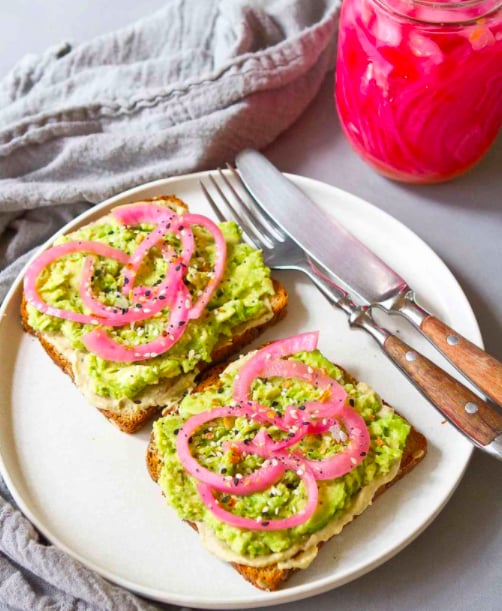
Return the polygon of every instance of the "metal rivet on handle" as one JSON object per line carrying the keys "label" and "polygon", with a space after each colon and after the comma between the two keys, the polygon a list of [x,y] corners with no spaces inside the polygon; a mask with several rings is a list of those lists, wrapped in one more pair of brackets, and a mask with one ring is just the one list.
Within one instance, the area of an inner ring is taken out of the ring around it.
{"label": "metal rivet on handle", "polygon": [[459,339],[457,336],[453,335],[449,335],[447,338],[447,343],[450,345],[456,345],[459,343]]}
{"label": "metal rivet on handle", "polygon": [[408,351],[405,355],[406,360],[410,362],[412,362],[416,360],[417,358],[417,353],[413,351]]}
{"label": "metal rivet on handle", "polygon": [[469,414],[473,414],[477,412],[478,411],[478,407],[475,403],[471,402],[467,402],[465,405],[465,411]]}

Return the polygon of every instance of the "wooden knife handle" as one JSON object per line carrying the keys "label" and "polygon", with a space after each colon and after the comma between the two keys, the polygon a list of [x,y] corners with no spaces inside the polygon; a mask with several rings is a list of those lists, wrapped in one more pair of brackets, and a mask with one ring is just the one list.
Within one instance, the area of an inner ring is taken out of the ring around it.
{"label": "wooden knife handle", "polygon": [[424,356],[414,350],[394,335],[389,335],[383,344],[383,349],[395,364],[404,371],[419,390],[450,420],[477,443],[482,446],[486,446],[491,442],[502,432],[502,417],[494,407],[490,405]]}
{"label": "wooden knife handle", "polygon": [[450,361],[458,370],[474,383],[480,390],[502,407],[502,363],[475,345],[436,317],[430,315],[424,319],[420,326],[422,332]]}

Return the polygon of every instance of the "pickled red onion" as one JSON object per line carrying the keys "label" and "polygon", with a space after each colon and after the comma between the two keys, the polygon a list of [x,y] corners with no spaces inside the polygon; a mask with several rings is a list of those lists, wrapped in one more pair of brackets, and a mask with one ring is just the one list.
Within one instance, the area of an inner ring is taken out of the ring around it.
{"label": "pickled red onion", "polygon": [[[168,303],[172,303],[182,281],[182,272],[181,267],[173,264],[169,265],[165,278],[157,287],[142,286],[132,288],[132,296],[136,302],[133,307],[123,308],[115,306],[107,306],[94,297],[92,293],[91,282],[93,271],[93,265],[92,258],[87,257],[84,263],[80,286],[80,295],[84,304],[94,313],[105,318],[107,326],[119,326],[149,319],[166,307]],[[163,250],[164,258],[172,263],[176,255],[175,251],[165,246]]]}
{"label": "pickled red onion", "polygon": [[[199,317],[211,298],[223,275],[226,258],[226,243],[219,227],[209,219],[202,215],[188,213],[178,216],[166,209],[158,206],[145,204],[135,204],[114,209],[114,214],[118,220],[126,224],[136,224],[144,222],[154,223],[158,225],[141,244],[131,258],[131,266],[126,272],[124,285],[133,284],[135,275],[144,257],[150,248],[159,242],[168,230],[180,235],[183,249],[180,259],[187,266],[193,252],[193,236],[190,225],[198,225],[204,228],[211,234],[216,246],[216,258],[213,275],[207,286],[203,290],[202,295],[190,309],[189,314],[189,319],[195,319]],[[124,286],[124,293],[128,293],[127,286]]]}
{"label": "pickled red onion", "polygon": [[[343,476],[364,460],[369,448],[370,440],[365,422],[357,412],[345,403],[347,395],[343,387],[323,372],[298,361],[284,361],[279,358],[291,354],[288,350],[300,351],[316,349],[318,334],[310,333],[273,343],[254,354],[240,369],[233,386],[233,396],[240,404],[235,407],[221,407],[192,416],[179,431],[177,439],[177,452],[181,463],[187,472],[198,480],[198,490],[203,502],[216,517],[234,526],[256,530],[271,530],[293,527],[306,521],[316,510],[318,493],[316,480],[325,480]],[[257,455],[266,460],[254,473],[236,478],[221,475],[203,467],[192,455],[189,448],[189,440],[200,426],[214,419],[241,416],[252,419],[264,424],[275,425],[281,430],[289,432],[287,438],[275,441],[262,427],[252,440],[228,442],[223,443],[223,450],[231,449],[243,455]],[[264,490],[276,483],[288,468],[294,470],[303,481],[307,491],[307,505],[302,511],[287,518],[274,520],[245,518],[226,511],[214,497],[213,490],[241,495],[246,495]],[[269,377],[273,376],[301,379],[330,393],[327,400],[306,402],[303,406],[288,405],[283,416],[249,398],[254,377]],[[344,424],[348,434],[348,442],[341,451],[330,457],[319,460],[307,459],[300,448],[293,448],[308,434],[326,433],[333,425]]]}
{"label": "pickled red onion", "polygon": [[208,422],[217,418],[242,417],[252,419],[258,416],[256,412],[248,408],[227,408],[218,408],[195,415],[188,420],[178,432],[176,446],[178,455],[186,471],[202,482],[219,491],[234,492],[238,490],[238,494],[245,495],[264,490],[269,487],[282,476],[285,470],[284,465],[277,461],[274,465],[270,462],[251,474],[238,479],[222,475],[202,467],[198,461],[192,456],[189,446],[189,439],[199,427]]}
{"label": "pickled red onion", "polygon": [[[212,221],[201,215],[187,214],[179,216],[168,209],[148,202],[142,202],[115,208],[112,213],[119,222],[126,224],[148,223],[157,225],[141,243],[130,257],[124,252],[99,242],[83,241],[70,242],[50,249],[41,254],[28,269],[25,279],[25,292],[28,302],[43,313],[85,324],[98,324],[111,327],[121,326],[150,318],[165,308],[170,308],[170,318],[162,336],[153,341],[130,348],[115,341],[102,329],[95,330],[82,338],[86,348],[107,360],[130,362],[154,357],[168,350],[183,335],[187,321],[201,316],[223,276],[226,258],[226,243],[220,230]],[[80,293],[83,303],[93,314],[88,315],[56,308],[44,302],[37,291],[36,282],[44,268],[64,255],[82,251],[115,259],[124,266],[122,293],[138,303],[125,308],[106,305],[93,295],[91,285],[94,264],[91,257],[85,258],[80,285]],[[183,280],[195,247],[191,225],[200,225],[210,233],[215,243],[216,259],[211,277],[194,305]],[[163,258],[169,263],[165,279],[158,286],[134,286],[137,274],[148,251],[162,241],[168,232],[179,236],[181,243],[181,253],[177,253],[165,243],[162,247]]]}
{"label": "pickled red onion", "polygon": [[85,335],[82,340],[87,349],[106,360],[118,362],[132,362],[154,358],[170,349],[179,339],[183,334],[186,326],[188,310],[186,306],[188,295],[188,291],[182,282],[173,303],[166,303],[165,307],[170,307],[171,313],[167,327],[158,338],[146,343],[129,347],[112,339],[103,328],[99,328]]}
{"label": "pickled red onion", "polygon": [[[167,233],[180,233],[178,229],[182,225],[180,221],[174,221],[170,216],[165,219],[162,219],[157,227],[146,237],[132,254],[129,262],[124,271],[123,289],[122,290],[124,295],[128,295],[135,282],[137,273],[143,262],[149,250],[163,240]],[[187,267],[192,256],[194,248],[194,241],[193,234],[190,228],[185,227],[181,235],[182,252],[178,255],[173,250],[169,250],[172,259],[171,264],[177,264]],[[141,290],[145,290],[142,286]]]}
{"label": "pickled red onion", "polygon": [[362,417],[353,409],[349,405],[344,405],[337,416],[337,420],[342,420],[348,433],[348,444],[343,451],[335,454],[331,457],[320,460],[311,460],[305,459],[305,463],[313,472],[317,480],[328,480],[340,477],[351,471],[354,467],[361,463],[366,456],[370,445],[370,438],[368,430]]}
{"label": "pickled red onion", "polygon": [[143,223],[150,224],[156,224],[161,220],[167,218],[173,218],[177,215],[173,211],[166,207],[157,205],[151,202],[139,202],[131,204],[127,204],[116,207],[112,210],[112,214],[117,220],[123,224],[133,226]]}
{"label": "pickled red onion", "polygon": [[53,247],[39,255],[32,263],[26,272],[24,280],[24,291],[27,301],[39,311],[45,314],[84,324],[106,324],[103,319],[97,320],[95,315],[91,316],[51,306],[42,300],[37,290],[36,283],[40,274],[46,267],[60,258],[69,254],[85,252],[99,255],[104,257],[116,259],[121,265],[126,265],[129,258],[126,253],[101,242],[87,241],[72,241]]}
{"label": "pickled red onion", "polygon": [[189,319],[194,319],[199,318],[221,280],[224,272],[226,257],[226,243],[222,233],[218,226],[208,218],[204,216],[196,214],[185,214],[183,217],[184,222],[193,225],[203,226],[211,235],[215,243],[216,249],[216,260],[214,264],[214,269],[212,277],[202,292],[202,294],[194,305],[190,308],[189,315]]}
{"label": "pickled red onion", "polygon": [[285,468],[296,472],[304,483],[307,495],[307,502],[305,506],[301,511],[286,518],[270,519],[268,517],[258,518],[247,518],[232,513],[225,510],[214,497],[211,487],[201,481],[198,485],[198,490],[202,500],[209,510],[218,518],[235,527],[254,530],[277,530],[291,528],[302,524],[310,518],[317,508],[318,500],[318,489],[315,478],[311,471],[293,458],[282,459]]}
{"label": "pickled red onion", "polygon": [[238,401],[247,401],[252,382],[257,377],[259,377],[263,367],[267,361],[274,357],[278,358],[303,351],[312,351],[317,347],[319,332],[311,332],[294,336],[274,342],[256,352],[242,367],[239,371],[239,375],[235,379],[233,390],[233,397]]}
{"label": "pickled red onion", "polygon": [[153,231],[143,240],[139,246],[131,256],[129,263],[124,272],[123,286],[122,291],[124,295],[128,295],[134,283],[134,279],[146,253],[162,239],[169,230],[169,225],[177,215],[174,212],[167,208],[159,206],[146,202],[126,205],[115,208],[112,212],[113,216],[121,223],[127,225],[137,225],[142,223],[155,224],[157,225]]}

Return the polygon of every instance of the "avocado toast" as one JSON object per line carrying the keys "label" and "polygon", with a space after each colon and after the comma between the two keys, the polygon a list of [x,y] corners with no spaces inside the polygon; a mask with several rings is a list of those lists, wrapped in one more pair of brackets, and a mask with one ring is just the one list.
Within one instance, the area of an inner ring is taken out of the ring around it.
{"label": "avocado toast", "polygon": [[[287,294],[279,283],[271,279],[260,253],[241,241],[240,229],[232,221],[216,226],[204,217],[192,214],[181,200],[173,196],[160,197],[116,208],[98,220],[58,239],[50,251],[46,263],[34,263],[28,271],[21,307],[21,318],[25,330],[37,337],[51,358],[70,377],[87,400],[124,431],[130,433],[142,427],[154,413],[177,404],[181,397],[205,368],[232,355],[285,313]],[[152,209],[165,224],[160,240],[153,236],[162,224],[153,222]],[[170,303],[169,274],[178,291]],[[215,276],[219,262],[222,272],[216,282]],[[147,346],[162,346],[146,352]],[[169,233],[170,222],[177,227]],[[192,233],[192,243],[185,236]],[[133,256],[140,251],[137,262]],[[112,321],[108,327],[107,314]]]}
{"label": "avocado toast", "polygon": [[309,567],[322,544],[340,532],[346,524],[365,510],[372,500],[418,464],[426,454],[427,441],[371,389],[325,358],[316,348],[317,334],[305,334],[274,343],[227,366],[211,368],[191,394],[186,395],[176,410],[156,420],[147,454],[147,464],[150,474],[180,517],[198,530],[204,545],[219,558],[231,563],[245,579],[260,589],[275,590],[295,571]]}

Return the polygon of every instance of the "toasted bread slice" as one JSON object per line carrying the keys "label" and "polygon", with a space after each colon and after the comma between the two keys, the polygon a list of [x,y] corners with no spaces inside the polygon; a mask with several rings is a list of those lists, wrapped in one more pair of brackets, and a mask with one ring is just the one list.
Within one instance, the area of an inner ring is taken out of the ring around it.
{"label": "toasted bread slice", "polygon": [[[131,398],[124,397],[118,400],[100,396],[93,392],[86,382],[86,371],[82,363],[83,352],[73,348],[68,340],[60,333],[50,333],[37,330],[29,322],[28,304],[24,295],[21,304],[21,319],[24,329],[38,339],[47,353],[58,367],[65,373],[69,375],[77,387],[90,403],[99,409],[104,416],[116,424],[123,432],[134,433],[146,424],[153,415],[164,409],[170,409],[178,403],[186,391],[193,386],[198,375],[204,370],[215,363],[227,359],[253,340],[268,327],[285,315],[288,298],[285,288],[277,281],[273,280],[274,293],[270,298],[270,310],[258,318],[249,320],[233,328],[230,337],[222,337],[213,350],[211,356],[211,362],[200,361],[194,369],[187,373],[163,380],[157,384],[149,386]],[[183,209],[188,211],[187,205],[174,196],[163,196],[148,200]]]}
{"label": "toasted bread slice", "polygon": [[[251,566],[247,564],[236,562],[229,563],[248,581],[257,588],[269,591],[277,590],[298,568],[282,568],[276,563],[264,566]],[[373,500],[379,496],[409,472],[423,460],[427,451],[427,442],[425,437],[415,429],[411,427],[399,466],[392,480],[377,488],[373,496]],[[163,463],[163,458],[156,445],[152,434],[146,456],[147,468],[152,479],[157,482],[159,480]],[[219,376],[225,368],[224,364],[212,368],[204,373],[198,385],[194,388],[193,392],[202,391],[211,387],[218,387],[220,380]],[[344,373],[344,380],[357,385],[357,380],[341,368]],[[193,522],[187,523],[198,532],[198,525]],[[325,542],[321,542],[317,544],[318,550]],[[383,401],[384,406],[391,407]],[[354,519],[359,514],[354,514]]]}

